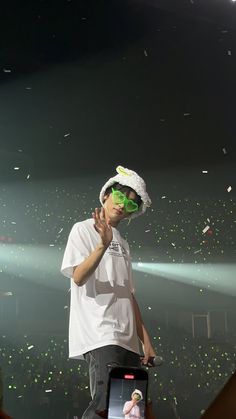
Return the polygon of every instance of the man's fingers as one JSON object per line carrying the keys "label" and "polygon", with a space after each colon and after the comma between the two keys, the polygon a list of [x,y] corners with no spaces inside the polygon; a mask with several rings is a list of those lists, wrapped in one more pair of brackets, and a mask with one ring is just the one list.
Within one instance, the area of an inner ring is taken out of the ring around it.
{"label": "man's fingers", "polygon": [[93,218],[96,220],[94,221],[98,221],[98,208],[95,208],[94,212],[93,213]]}
{"label": "man's fingers", "polygon": [[145,366],[150,367],[154,367],[155,365],[155,361],[154,363],[155,358],[153,357],[142,357],[141,359],[141,363]]}
{"label": "man's fingers", "polygon": [[106,223],[105,215],[105,211],[103,207],[102,207],[100,211],[99,218],[100,216],[100,220],[103,224]]}
{"label": "man's fingers", "polygon": [[148,357],[141,357],[141,362],[144,366],[145,365],[148,363]]}
{"label": "man's fingers", "polygon": [[101,214],[98,208],[95,208],[95,210],[92,214],[95,221],[97,225],[101,225],[104,224],[105,218],[103,219],[101,216]]}

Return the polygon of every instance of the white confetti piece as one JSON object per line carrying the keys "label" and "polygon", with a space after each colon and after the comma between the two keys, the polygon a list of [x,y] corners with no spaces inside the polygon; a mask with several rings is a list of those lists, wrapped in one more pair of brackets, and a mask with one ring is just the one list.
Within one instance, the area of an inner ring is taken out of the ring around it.
{"label": "white confetti piece", "polygon": [[19,170],[21,168],[19,167],[14,167],[14,170]]}
{"label": "white confetti piece", "polygon": [[222,150],[224,154],[227,154],[227,151],[225,147],[222,149]]}
{"label": "white confetti piece", "polygon": [[161,199],[165,199],[166,197],[167,196],[162,196]]}
{"label": "white confetti piece", "polygon": [[44,391],[47,393],[52,392],[52,390],[50,389]]}
{"label": "white confetti piece", "polygon": [[232,189],[232,187],[230,186],[227,188],[227,192],[230,192]]}
{"label": "white confetti piece", "polygon": [[190,113],[186,112],[185,114],[184,112],[184,116],[190,116]]}
{"label": "white confetti piece", "polygon": [[171,242],[173,243],[171,243],[173,247],[177,246],[174,244],[176,243]]}
{"label": "white confetti piece", "polygon": [[59,235],[63,230],[63,228],[61,228],[58,233]]}
{"label": "white confetti piece", "polygon": [[68,306],[66,305],[65,304],[64,309],[68,309]]}
{"label": "white confetti piece", "polygon": [[56,246],[53,244],[48,245],[51,247],[52,247]]}
{"label": "white confetti piece", "polygon": [[13,221],[10,223],[15,225],[16,223],[17,222]]}
{"label": "white confetti piece", "polygon": [[12,70],[11,69],[3,68],[3,72],[6,73],[11,73]]}
{"label": "white confetti piece", "polygon": [[27,85],[26,90],[32,90],[32,87],[28,86]]}
{"label": "white confetti piece", "polygon": [[211,228],[207,225],[202,231],[203,233],[204,234]]}
{"label": "white confetti piece", "polygon": [[196,254],[198,253],[201,252],[201,249],[197,250],[193,253]]}
{"label": "white confetti piece", "polygon": [[202,173],[207,174],[208,172],[208,170],[202,170]]}
{"label": "white confetti piece", "polygon": [[34,348],[34,345],[30,345],[29,347],[28,345],[28,350],[32,350],[30,349]]}
{"label": "white confetti piece", "polygon": [[231,50],[229,50],[227,51],[228,55],[229,56],[233,55],[232,54]]}
{"label": "white confetti piece", "polygon": [[144,54],[147,58],[148,54],[147,51],[148,50],[144,49]]}
{"label": "white confetti piece", "polygon": [[64,135],[65,138],[70,136],[70,133],[67,133],[65,134]]}
{"label": "white confetti piece", "polygon": [[149,230],[145,230],[145,234],[146,233],[150,232],[150,228]]}
{"label": "white confetti piece", "polygon": [[30,179],[30,174],[28,174],[26,178],[27,180]]}
{"label": "white confetti piece", "polygon": [[207,219],[207,220],[210,224],[210,219],[208,218]]}

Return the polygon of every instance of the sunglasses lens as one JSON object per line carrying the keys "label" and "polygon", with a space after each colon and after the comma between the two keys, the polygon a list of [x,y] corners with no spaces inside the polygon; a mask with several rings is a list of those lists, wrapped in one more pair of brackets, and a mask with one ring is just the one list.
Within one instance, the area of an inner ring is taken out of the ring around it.
{"label": "sunglasses lens", "polygon": [[131,200],[129,200],[126,205],[126,211],[129,212],[133,212],[137,210],[138,209],[138,205],[134,202]]}
{"label": "sunglasses lens", "polygon": [[125,195],[119,191],[113,190],[112,194],[114,203],[117,204],[123,203],[125,199]]}

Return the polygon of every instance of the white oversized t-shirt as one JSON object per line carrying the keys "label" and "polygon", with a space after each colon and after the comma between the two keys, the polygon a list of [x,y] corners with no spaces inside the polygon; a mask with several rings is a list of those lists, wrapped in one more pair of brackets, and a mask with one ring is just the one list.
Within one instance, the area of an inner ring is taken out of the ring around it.
{"label": "white oversized t-shirt", "polygon": [[141,418],[140,414],[140,410],[138,405],[133,406],[132,408],[128,414],[125,414],[125,412],[130,409],[132,405],[132,401],[127,401],[124,406],[123,411],[124,415],[125,415],[125,419],[139,419]]}
{"label": "white oversized t-shirt", "polygon": [[129,247],[127,241],[122,238],[118,230],[112,227],[113,235],[113,239],[101,260],[97,268],[84,285],[80,286],[76,285],[72,278],[73,272],[73,268],[81,263],[84,259],[88,257],[101,241],[99,234],[95,231],[93,218],[74,224],[70,233],[65,251],[61,269],[62,274],[71,278],[71,295],[70,310],[69,333],[69,358],[83,358],[82,355],[91,350],[108,345],[118,345],[131,351],[139,353],[139,340],[137,334],[135,318],[132,302],[132,293],[134,292]]}

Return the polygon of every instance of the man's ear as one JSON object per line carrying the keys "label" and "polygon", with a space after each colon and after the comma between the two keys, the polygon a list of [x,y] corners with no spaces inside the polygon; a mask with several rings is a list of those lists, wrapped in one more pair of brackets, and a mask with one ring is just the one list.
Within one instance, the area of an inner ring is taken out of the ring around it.
{"label": "man's ear", "polygon": [[103,205],[105,203],[109,196],[109,194],[105,194],[107,195],[104,195],[103,200]]}

